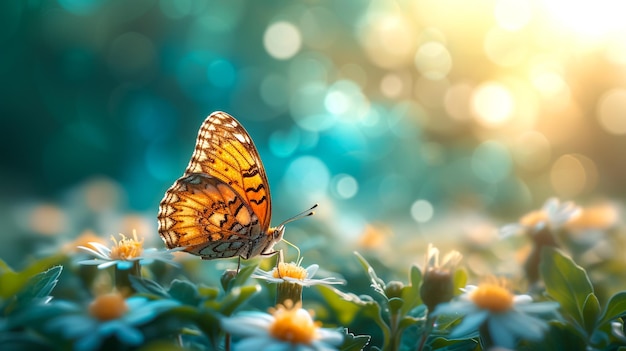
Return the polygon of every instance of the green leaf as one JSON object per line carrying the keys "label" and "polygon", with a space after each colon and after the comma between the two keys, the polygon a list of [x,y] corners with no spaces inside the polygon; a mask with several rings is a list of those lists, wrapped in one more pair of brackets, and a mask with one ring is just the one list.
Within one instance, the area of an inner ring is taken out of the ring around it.
{"label": "green leaf", "polygon": [[418,318],[410,316],[404,316],[400,321],[398,324],[398,330],[401,331],[408,327],[409,327],[423,320],[423,318]]}
{"label": "green leaf", "polygon": [[588,334],[591,335],[595,327],[598,317],[600,313],[600,305],[598,300],[595,294],[591,293],[587,297],[584,303],[583,308],[583,313],[584,327]]}
{"label": "green leaf", "polygon": [[258,264],[251,264],[240,269],[235,278],[230,281],[228,286],[228,290],[235,288],[233,287],[238,287],[243,286],[254,271],[258,266]]}
{"label": "green leaf", "polygon": [[353,294],[347,294],[340,291],[333,287],[324,285],[315,285],[314,287],[319,291],[323,299],[331,310],[341,325],[351,325],[358,314],[363,304],[357,296]]}
{"label": "green leaf", "polygon": [[176,279],[172,281],[172,282],[168,291],[169,295],[174,299],[178,300],[184,304],[195,306],[199,304],[201,300],[199,294],[198,290],[195,285],[189,282],[181,280]]}
{"label": "green leaf", "polygon": [[221,330],[220,320],[220,316],[216,312],[211,310],[204,309],[197,312],[195,320],[195,323],[202,332],[206,335],[210,342],[213,350],[218,350],[219,348]]}
{"label": "green leaf", "polygon": [[0,298],[5,299],[12,297],[20,290],[21,290],[31,277],[63,261],[67,257],[60,255],[56,255],[43,258],[35,261],[26,268],[20,272],[15,272],[7,263],[0,259],[0,280],[3,284],[0,284]]}
{"label": "green leaf", "polygon": [[412,265],[409,272],[409,285],[405,286],[402,290],[401,296],[405,303],[402,307],[401,312],[403,316],[409,313],[409,311],[422,304],[420,293],[420,284],[422,280],[422,273],[420,269],[416,266]]}
{"label": "green leaf", "polygon": [[6,308],[4,313],[10,313],[21,308],[30,306],[39,301],[47,300],[53,289],[56,285],[63,268],[62,266],[54,266],[46,271],[38,274],[29,279],[23,288],[14,296],[12,300]]}
{"label": "green leaf", "polygon": [[560,303],[562,310],[581,327],[585,326],[584,317],[584,305],[588,295],[593,294],[593,287],[584,269],[574,263],[571,258],[567,257],[557,249],[550,247],[543,247],[541,254],[540,272],[546,287],[547,293],[555,300]]}
{"label": "green leaf", "polygon": [[383,335],[383,349],[390,345],[391,337],[391,332],[390,328],[387,324],[382,316],[382,311],[381,307],[375,300],[369,301],[360,300],[364,302],[363,303],[361,311],[361,315],[374,321],[379,327]]}
{"label": "green leaf", "polygon": [[597,326],[599,327],[619,317],[626,315],[626,291],[622,291],[613,295],[609,300],[606,306],[602,315],[598,321]]}
{"label": "green leaf", "polygon": [[454,273],[453,281],[454,283],[454,295],[456,296],[461,294],[463,292],[459,289],[465,288],[467,284],[468,278],[468,274],[466,270],[462,268],[457,268]]}
{"label": "green leaf", "polygon": [[563,323],[554,321],[549,323],[550,328],[545,332],[542,340],[534,341],[527,341],[525,347],[521,350],[528,351],[550,351],[557,350],[586,351],[588,345],[586,341],[575,326],[569,323]]}
{"label": "green leaf", "polygon": [[30,300],[40,298],[45,298],[49,296],[56,285],[63,268],[62,266],[54,266],[46,271],[38,274],[31,278],[19,294],[22,297]]}
{"label": "green leaf", "polygon": [[368,344],[371,338],[369,335],[359,335],[357,336],[349,332],[344,327],[344,340],[343,344],[339,348],[340,351],[359,351],[364,349]]}
{"label": "green leaf", "polygon": [[244,303],[253,296],[258,293],[261,289],[260,285],[253,285],[251,286],[235,287],[229,291],[228,295],[227,295],[219,302],[219,306],[215,309],[220,312],[222,315],[229,316],[235,311],[235,309]]}
{"label": "green leaf", "polygon": [[170,296],[166,289],[164,288],[156,282],[152,280],[135,276],[133,275],[128,275],[132,288],[136,291],[134,292],[164,298],[169,298]]}
{"label": "green leaf", "polygon": [[391,315],[396,315],[404,305],[404,301],[400,298],[390,298],[388,302],[388,307]]}
{"label": "green leaf", "polygon": [[197,287],[199,295],[205,300],[212,300],[218,297],[220,292],[218,288],[206,286],[204,285],[200,285]]}
{"label": "green leaf", "polygon": [[385,285],[384,281],[377,276],[374,270],[366,259],[357,252],[354,252],[358,259],[360,263],[370,278],[371,283],[371,287],[385,299],[387,299],[384,289]]}

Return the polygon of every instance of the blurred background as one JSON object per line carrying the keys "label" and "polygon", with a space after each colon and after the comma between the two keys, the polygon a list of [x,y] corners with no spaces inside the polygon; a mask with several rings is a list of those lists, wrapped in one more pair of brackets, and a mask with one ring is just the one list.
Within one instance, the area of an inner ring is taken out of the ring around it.
{"label": "blurred background", "polygon": [[304,248],[322,248],[326,237],[355,249],[376,251],[393,261],[392,252],[424,254],[426,241],[468,238],[482,243],[493,239],[496,227],[538,207],[550,196],[583,203],[608,200],[620,203],[625,194],[626,108],[626,28],[621,1],[505,0],[319,1],[163,0],[5,0],[0,3],[0,117],[2,121],[0,191],[1,240],[0,257],[17,267],[32,253],[48,250],[88,232],[107,238],[120,232],[130,234],[133,228],[159,248],[162,244],[156,230],[156,212],[165,191],[183,172],[191,156],[199,126],[210,112],[221,109],[235,116],[251,134],[261,154],[272,188],[274,225],[317,202],[320,206],[317,216],[290,224],[285,237]]}

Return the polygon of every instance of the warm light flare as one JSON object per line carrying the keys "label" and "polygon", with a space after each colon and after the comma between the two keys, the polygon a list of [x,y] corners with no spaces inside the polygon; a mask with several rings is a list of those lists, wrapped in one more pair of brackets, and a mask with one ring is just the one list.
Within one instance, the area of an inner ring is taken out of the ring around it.
{"label": "warm light flare", "polygon": [[626,22],[623,18],[624,11],[626,10],[626,3],[621,1],[603,0],[594,1],[574,0],[543,0],[542,8],[545,12],[552,20],[551,22],[571,32],[576,35],[581,39],[601,40],[608,35],[619,33],[626,33]]}

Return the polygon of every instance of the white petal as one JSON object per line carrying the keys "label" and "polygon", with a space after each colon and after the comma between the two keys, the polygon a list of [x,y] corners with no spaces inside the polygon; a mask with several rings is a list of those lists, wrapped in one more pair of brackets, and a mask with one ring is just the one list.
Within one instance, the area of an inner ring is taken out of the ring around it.
{"label": "white petal", "polygon": [[523,304],[532,303],[533,300],[531,296],[523,294],[524,295],[515,295],[513,299],[513,301],[514,305],[519,304]]}
{"label": "white petal", "polygon": [[96,242],[89,242],[89,246],[90,245],[103,255],[109,257],[111,252],[111,248],[103,244]]}
{"label": "white petal", "polygon": [[432,316],[443,315],[463,315],[474,312],[478,309],[472,302],[466,301],[453,301],[446,303],[442,303],[436,306],[435,310],[433,311]]}
{"label": "white petal", "polygon": [[318,340],[312,342],[312,345],[315,351],[336,351],[339,349],[336,347],[340,345],[330,345],[326,343],[325,343]]}
{"label": "white petal", "polygon": [[527,304],[519,304],[514,306],[515,310],[521,311],[525,313],[534,313],[538,314],[547,313],[555,313],[559,306],[559,302],[549,301],[544,301],[542,302],[538,302]]}
{"label": "white petal", "polygon": [[77,262],[78,264],[85,265],[99,265],[107,262],[111,262],[110,260],[96,259],[91,259],[87,260],[82,260]]}
{"label": "white petal", "polygon": [[222,328],[233,334],[239,335],[258,336],[267,335],[269,326],[275,319],[269,314],[257,312],[244,312],[232,317],[222,319],[221,322]]}
{"label": "white petal", "polygon": [[271,345],[278,342],[272,338],[267,335],[262,336],[246,338],[238,342],[233,345],[233,351],[261,350],[265,350]]}
{"label": "white petal", "polygon": [[503,319],[506,319],[506,314],[500,315],[495,315],[490,318],[488,322],[488,327],[489,333],[494,344],[501,347],[508,349],[514,349],[516,343],[516,339],[515,334],[508,329],[508,325],[502,322]]}
{"label": "white petal", "polygon": [[473,313],[466,315],[460,324],[456,326],[450,335],[450,337],[455,338],[462,337],[473,332],[477,331],[480,326],[486,319],[489,315],[489,312],[485,310],[480,310]]}
{"label": "white petal", "polygon": [[109,254],[106,254],[88,247],[84,246],[80,246],[76,247],[82,250],[85,251],[86,251],[95,256],[102,259],[110,259],[110,258]]}
{"label": "white petal", "polygon": [[517,223],[510,223],[512,224],[507,224],[503,226],[498,230],[498,234],[500,238],[504,239],[505,238],[511,237],[516,235],[522,231],[524,227],[521,225]]}
{"label": "white petal", "polygon": [[337,346],[342,344],[342,343],[344,339],[344,335],[340,332],[336,330],[320,328],[318,331],[320,337],[318,340],[328,344]]}
{"label": "white petal", "polygon": [[540,340],[542,337],[544,332],[548,327],[547,322],[525,314],[513,311],[494,316],[490,322],[490,332],[492,327],[491,324],[494,324],[493,328],[498,329],[502,333],[506,330],[508,334],[510,334],[513,339],[518,336],[526,340]]}
{"label": "white petal", "polygon": [[112,261],[110,261],[102,263],[98,265],[98,269],[104,269],[117,264],[119,262],[114,260]]}
{"label": "white petal", "polygon": [[319,265],[315,264],[312,264],[306,268],[307,276],[307,278],[312,278],[317,272],[319,268]]}

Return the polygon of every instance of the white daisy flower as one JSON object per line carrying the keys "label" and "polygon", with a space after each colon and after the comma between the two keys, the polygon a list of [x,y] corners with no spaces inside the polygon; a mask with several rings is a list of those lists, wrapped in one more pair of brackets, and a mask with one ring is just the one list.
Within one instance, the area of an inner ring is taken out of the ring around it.
{"label": "white daisy flower", "polygon": [[90,253],[97,257],[93,259],[80,261],[79,264],[90,265],[97,265],[100,270],[111,266],[115,266],[121,270],[126,270],[131,268],[136,262],[140,265],[148,265],[155,261],[159,261],[176,266],[178,264],[173,261],[174,255],[171,253],[179,250],[179,248],[170,250],[159,250],[155,248],[143,249],[143,243],[144,239],[138,240],[136,231],[133,231],[133,238],[120,234],[121,238],[118,242],[115,237],[111,236],[113,243],[112,248],[97,242],[89,242],[90,247],[84,246],[77,246],[81,249]]}
{"label": "white daisy flower", "polygon": [[525,215],[516,223],[505,225],[500,230],[501,236],[507,237],[515,234],[519,232],[526,232],[530,234],[534,234],[547,227],[553,230],[558,230],[571,220],[575,219],[581,212],[581,208],[571,201],[563,202],[556,198],[548,198],[540,210],[533,211]]}
{"label": "white daisy flower", "polygon": [[319,265],[315,264],[312,264],[305,268],[302,267],[298,264],[292,262],[290,263],[279,262],[277,266],[270,271],[265,271],[257,268],[251,276],[251,277],[264,280],[273,283],[290,283],[308,287],[315,285],[322,285],[345,284],[345,281],[334,277],[328,277],[320,279],[312,279],[319,270]]}
{"label": "white daisy flower", "polygon": [[232,351],[253,350],[287,350],[310,351],[328,351],[337,350],[343,342],[344,335],[337,330],[321,328],[319,322],[315,322],[309,312],[301,308],[299,303],[295,305],[288,300],[284,305],[279,305],[275,308],[270,309],[270,314],[259,312],[242,312],[236,315],[221,320],[222,329],[239,339],[233,344]]}
{"label": "white daisy flower", "polygon": [[493,346],[514,349],[518,340],[538,341],[542,339],[545,331],[549,328],[548,321],[534,316],[538,314],[545,315],[550,314],[556,316],[556,312],[559,307],[558,303],[552,301],[540,302],[533,302],[529,295],[514,295],[500,283],[485,283],[478,286],[470,285],[463,289],[464,293],[457,300],[437,305],[432,316],[447,315],[464,315],[463,320],[450,332],[449,338],[460,338],[481,331],[483,340],[492,340]]}

